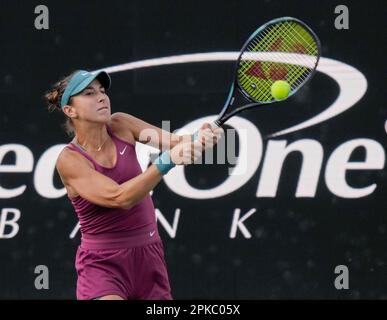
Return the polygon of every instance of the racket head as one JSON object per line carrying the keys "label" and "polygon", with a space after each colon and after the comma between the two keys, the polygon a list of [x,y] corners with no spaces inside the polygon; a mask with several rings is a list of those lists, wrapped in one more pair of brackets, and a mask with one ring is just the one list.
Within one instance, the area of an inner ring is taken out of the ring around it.
{"label": "racket head", "polygon": [[321,53],[321,45],[319,39],[312,29],[303,22],[298,19],[291,17],[283,17],[269,21],[254,32],[245,43],[242,48],[236,64],[236,74],[235,85],[245,98],[253,103],[262,104],[272,103],[277,101],[271,94],[271,87],[274,82],[278,80],[286,80],[290,85],[290,92],[286,99],[296,93],[315,73]]}

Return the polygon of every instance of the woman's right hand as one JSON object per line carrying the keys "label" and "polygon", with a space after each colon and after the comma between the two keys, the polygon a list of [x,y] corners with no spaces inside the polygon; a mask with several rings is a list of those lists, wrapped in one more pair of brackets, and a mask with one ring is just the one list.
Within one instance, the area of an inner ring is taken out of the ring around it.
{"label": "woman's right hand", "polygon": [[196,141],[194,142],[182,142],[178,144],[170,150],[170,157],[173,162],[177,165],[186,165],[194,163],[202,156],[203,149],[203,145],[200,141]]}
{"label": "woman's right hand", "polygon": [[224,131],[222,127],[218,127],[214,130],[209,123],[204,123],[201,127],[196,133],[197,137],[196,139],[202,143],[204,147],[204,149],[210,149],[214,147],[218,142],[224,134]]}

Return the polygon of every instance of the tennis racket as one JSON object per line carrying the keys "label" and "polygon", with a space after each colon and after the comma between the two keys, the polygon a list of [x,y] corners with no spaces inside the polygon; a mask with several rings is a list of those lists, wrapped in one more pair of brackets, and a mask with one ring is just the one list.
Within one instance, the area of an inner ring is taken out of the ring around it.
{"label": "tennis racket", "polygon": [[[229,118],[246,110],[269,105],[278,101],[271,95],[271,87],[275,81],[284,80],[290,85],[290,91],[288,97],[279,101],[287,99],[297,92],[302,86],[312,78],[318,64],[321,52],[321,46],[317,35],[303,22],[293,17],[282,17],[268,22],[259,28],[250,36],[241,49],[235,68],[235,77],[230,89],[228,97],[218,117],[212,126],[215,128],[223,125]],[[238,91],[249,103],[238,107],[233,106]]]}

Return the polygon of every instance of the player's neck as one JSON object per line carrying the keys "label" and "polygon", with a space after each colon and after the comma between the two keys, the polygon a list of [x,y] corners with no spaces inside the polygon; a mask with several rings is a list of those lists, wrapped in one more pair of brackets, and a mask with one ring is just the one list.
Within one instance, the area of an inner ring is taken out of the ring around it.
{"label": "player's neck", "polygon": [[75,139],[76,143],[80,145],[84,149],[88,151],[100,151],[103,146],[109,137],[106,126],[105,124],[82,124],[81,126],[77,126]]}

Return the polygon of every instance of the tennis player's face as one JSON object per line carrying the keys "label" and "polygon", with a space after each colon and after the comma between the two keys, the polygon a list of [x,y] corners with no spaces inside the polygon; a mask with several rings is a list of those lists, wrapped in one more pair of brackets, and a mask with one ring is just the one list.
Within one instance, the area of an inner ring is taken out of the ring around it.
{"label": "tennis player's face", "polygon": [[97,79],[96,79],[88,85],[82,92],[72,97],[72,106],[74,106],[76,110],[79,120],[84,120],[94,122],[106,122],[110,120],[111,112],[110,104],[110,100],[105,91],[105,89]]}

